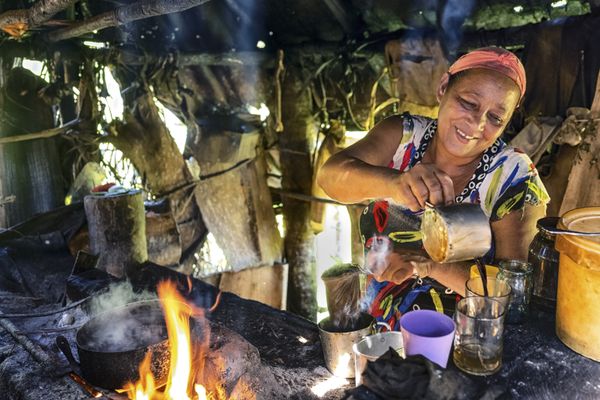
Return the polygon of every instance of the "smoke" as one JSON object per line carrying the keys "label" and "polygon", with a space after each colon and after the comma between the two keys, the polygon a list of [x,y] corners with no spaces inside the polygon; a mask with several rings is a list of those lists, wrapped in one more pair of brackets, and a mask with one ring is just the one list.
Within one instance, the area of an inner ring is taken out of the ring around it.
{"label": "smoke", "polygon": [[364,312],[368,312],[377,294],[377,292],[371,289],[371,286],[368,286],[360,300],[359,305],[360,309],[364,311]]}
{"label": "smoke", "polygon": [[334,327],[342,331],[350,331],[354,330],[359,329],[358,325],[362,312],[360,305],[361,304],[360,300],[357,302],[349,302],[344,306],[336,313],[331,315],[331,322]]}
{"label": "smoke", "polygon": [[444,40],[448,54],[456,54],[463,37],[463,26],[467,18],[470,17],[476,4],[476,0],[446,0],[444,5],[440,9],[438,17],[438,23],[444,34]]}

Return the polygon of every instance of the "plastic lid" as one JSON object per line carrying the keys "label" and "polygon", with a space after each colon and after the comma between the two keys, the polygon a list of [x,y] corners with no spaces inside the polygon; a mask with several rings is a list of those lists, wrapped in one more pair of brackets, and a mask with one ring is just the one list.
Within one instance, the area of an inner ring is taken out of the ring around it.
{"label": "plastic lid", "polygon": [[[578,264],[594,270],[600,270],[600,237],[589,237],[566,235],[558,235],[555,246],[558,251],[567,255]],[[559,222],[559,228],[563,228],[586,232],[593,232],[600,231],[600,207],[587,207],[572,210],[564,214]]]}
{"label": "plastic lid", "polygon": [[[600,232],[600,207],[586,207],[588,208],[575,209],[563,215],[560,222],[566,229],[583,232]],[[581,236],[578,238],[600,244],[600,236],[591,236],[585,237]]]}

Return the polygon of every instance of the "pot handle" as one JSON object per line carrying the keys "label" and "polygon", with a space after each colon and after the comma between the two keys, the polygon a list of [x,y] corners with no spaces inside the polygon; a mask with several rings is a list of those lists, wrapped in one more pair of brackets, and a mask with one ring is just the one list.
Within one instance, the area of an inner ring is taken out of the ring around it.
{"label": "pot handle", "polygon": [[86,392],[94,398],[98,398],[102,397],[105,398],[110,399],[110,397],[104,396],[104,394],[96,389],[91,385],[83,378],[81,377],[80,366],[74,358],[68,341],[63,335],[58,335],[56,339],[56,343],[58,347],[68,361],[73,371],[69,373],[70,378],[75,382],[81,386]]}
{"label": "pot handle", "polygon": [[391,326],[387,323],[385,322],[377,321],[374,326],[376,332],[379,333],[381,332],[381,328],[377,328],[380,326],[382,326],[388,329],[388,331],[392,331],[392,330]]}
{"label": "pot handle", "polygon": [[81,371],[79,363],[75,359],[72,353],[70,345],[67,339],[61,335],[56,336],[56,342],[57,346],[66,358],[73,371],[79,375],[81,375]]}

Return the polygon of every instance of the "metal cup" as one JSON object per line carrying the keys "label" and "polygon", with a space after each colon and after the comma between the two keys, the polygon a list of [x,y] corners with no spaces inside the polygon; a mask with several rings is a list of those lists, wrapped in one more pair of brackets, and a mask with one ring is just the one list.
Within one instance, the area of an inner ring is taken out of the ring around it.
{"label": "metal cup", "polygon": [[368,361],[374,361],[384,354],[389,351],[390,347],[404,357],[404,350],[402,333],[398,331],[387,331],[368,336],[363,339],[354,345],[353,349],[355,357],[355,384],[358,388],[362,382],[362,374],[366,369]]}
{"label": "metal cup", "polygon": [[333,325],[329,317],[324,319],[318,323],[319,332],[324,355],[325,362],[328,369],[334,376],[345,378],[355,378],[355,369],[353,351],[353,345],[373,332],[373,328],[374,318],[370,315],[362,312],[354,325],[355,330],[345,331],[341,331]]}

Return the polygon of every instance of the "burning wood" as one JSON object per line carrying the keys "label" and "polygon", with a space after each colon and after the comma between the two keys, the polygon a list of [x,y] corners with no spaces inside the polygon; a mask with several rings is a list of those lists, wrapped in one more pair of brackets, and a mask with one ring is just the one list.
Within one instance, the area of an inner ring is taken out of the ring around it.
{"label": "burning wood", "polygon": [[[218,400],[226,398],[223,386],[218,383],[214,385],[215,389],[209,392],[201,382],[204,375],[205,356],[209,346],[209,334],[205,334],[203,342],[193,341],[191,336],[190,321],[191,314],[203,316],[202,310],[193,310],[193,305],[187,303],[177,290],[176,284],[170,281],[163,281],[158,286],[158,295],[163,308],[168,333],[170,353],[170,365],[168,377],[164,391],[158,388],[150,368],[152,355],[148,354],[140,366],[140,378],[138,382],[127,384],[124,389],[131,400]],[[218,305],[220,298],[220,292],[216,301],[211,310]]]}

